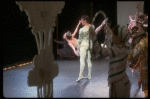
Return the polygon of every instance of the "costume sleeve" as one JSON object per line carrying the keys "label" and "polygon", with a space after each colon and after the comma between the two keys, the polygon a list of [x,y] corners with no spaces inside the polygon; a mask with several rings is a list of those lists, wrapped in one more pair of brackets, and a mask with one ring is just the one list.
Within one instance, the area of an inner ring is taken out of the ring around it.
{"label": "costume sleeve", "polygon": [[148,46],[148,39],[144,38],[142,39],[141,39],[139,43],[135,46],[135,49],[134,47],[132,54],[133,52],[133,58],[141,52],[143,51],[146,46],[147,44]]}

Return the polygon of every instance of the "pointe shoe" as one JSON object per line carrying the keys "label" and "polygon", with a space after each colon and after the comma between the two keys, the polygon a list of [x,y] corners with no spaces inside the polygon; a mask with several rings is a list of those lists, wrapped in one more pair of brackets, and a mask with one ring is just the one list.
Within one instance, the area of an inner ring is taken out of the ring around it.
{"label": "pointe shoe", "polygon": [[77,82],[84,78],[84,76],[80,77],[75,81]]}

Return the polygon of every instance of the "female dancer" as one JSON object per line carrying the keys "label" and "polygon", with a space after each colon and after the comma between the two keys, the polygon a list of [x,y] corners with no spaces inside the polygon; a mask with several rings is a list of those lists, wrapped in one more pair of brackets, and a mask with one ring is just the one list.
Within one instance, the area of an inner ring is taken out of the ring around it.
{"label": "female dancer", "polygon": [[[79,51],[77,51],[79,49],[79,45],[77,43],[77,38],[76,40],[75,36],[78,30],[79,26],[81,23],[80,19],[79,22],[73,34],[72,35],[70,31],[69,31],[64,34],[63,37],[68,43],[69,45],[73,50],[76,56],[77,55],[78,56],[79,55],[78,52]],[[74,48],[77,48],[77,50],[76,49]]]}

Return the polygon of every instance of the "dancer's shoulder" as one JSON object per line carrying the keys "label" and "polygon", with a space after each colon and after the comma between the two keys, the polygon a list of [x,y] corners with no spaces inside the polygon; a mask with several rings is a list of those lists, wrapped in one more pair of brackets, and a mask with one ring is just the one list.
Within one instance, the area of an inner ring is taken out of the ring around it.
{"label": "dancer's shoulder", "polygon": [[89,26],[94,29],[96,27],[92,24]]}

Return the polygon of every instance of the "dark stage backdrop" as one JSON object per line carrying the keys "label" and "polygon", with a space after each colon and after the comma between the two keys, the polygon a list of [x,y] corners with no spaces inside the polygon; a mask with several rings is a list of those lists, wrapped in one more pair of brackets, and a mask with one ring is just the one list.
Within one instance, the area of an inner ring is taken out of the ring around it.
{"label": "dark stage backdrop", "polygon": [[[4,2],[2,6],[2,15],[3,17],[2,22],[4,37],[2,37],[4,41],[4,65],[6,65],[16,63],[20,61],[23,61],[32,60],[35,54],[36,56],[37,52],[37,48],[34,36],[31,32],[32,27],[28,27],[29,24],[28,17],[25,12],[21,12],[18,5],[14,2],[16,1],[6,1],[8,2]],[[63,9],[61,14],[58,15],[58,40],[63,40],[62,35],[68,30],[72,32],[74,31],[82,15],[86,15],[91,16],[91,12],[90,2],[67,2],[66,0],[64,9]],[[106,1],[100,1],[102,2],[97,1],[99,2],[93,2],[93,16],[94,16],[96,12],[100,10],[104,11],[109,19],[109,23],[111,23],[111,27],[115,26],[117,22],[117,1],[110,2]],[[95,20],[94,24],[96,28],[103,20],[104,19],[102,15],[98,15],[100,16]],[[54,41],[53,43],[53,49],[54,57],[57,58],[58,56],[56,53],[57,45]],[[53,33],[53,39],[57,39],[56,26],[55,29]],[[102,41],[104,40],[104,35],[99,35],[99,40]],[[62,45],[59,45],[58,48],[62,48]],[[78,34],[77,32],[76,38],[78,38]],[[144,11],[148,13],[148,11],[146,10]],[[91,21],[93,19],[90,17]],[[82,26],[78,27],[81,28]]]}

